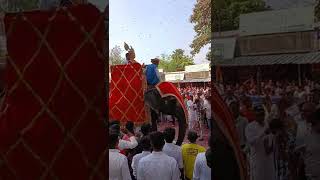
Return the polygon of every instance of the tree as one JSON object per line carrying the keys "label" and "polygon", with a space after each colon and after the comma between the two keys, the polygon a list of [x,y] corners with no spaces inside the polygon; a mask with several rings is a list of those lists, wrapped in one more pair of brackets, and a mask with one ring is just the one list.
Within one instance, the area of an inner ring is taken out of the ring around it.
{"label": "tree", "polygon": [[[193,14],[191,15],[190,22],[194,24],[194,28],[196,35],[191,45],[192,51],[192,56],[200,52],[201,48],[210,43],[212,38],[211,37],[212,32],[219,32],[238,29],[239,25],[239,18],[240,14],[269,10],[270,8],[266,6],[265,2],[262,0],[213,0],[212,13],[213,21],[211,25],[211,0],[198,0],[193,10]],[[207,56],[207,60],[211,60],[211,52],[209,52]]]}
{"label": "tree", "polygon": [[191,45],[190,46],[192,49],[191,54],[194,55],[200,52],[201,48],[210,43],[211,38],[211,0],[197,0],[197,2],[193,10],[193,13],[190,18],[190,22],[194,24],[194,29],[196,33],[196,35]]}
{"label": "tree", "polygon": [[239,25],[239,18],[241,14],[245,14],[255,12],[270,10],[270,7],[267,7],[265,1],[261,0],[215,0],[215,3],[213,7],[213,30],[214,32],[218,32],[238,29]]}
{"label": "tree", "polygon": [[7,11],[13,12],[22,10],[24,11],[38,9],[39,1],[40,0],[7,0],[6,5],[7,3],[7,7],[4,9]]}
{"label": "tree", "polygon": [[315,10],[315,16],[319,22],[320,18],[320,0],[318,0],[316,1]]}
{"label": "tree", "polygon": [[170,68],[171,57],[165,54],[162,54],[160,58],[158,59],[160,59],[159,68],[164,70],[164,71],[168,72],[168,71]]}
{"label": "tree", "polygon": [[110,50],[109,59],[109,64],[112,65],[124,64],[125,62],[125,60],[122,56],[121,58],[121,53],[123,52],[120,47],[121,46],[116,46]]}
{"label": "tree", "polygon": [[176,49],[175,52],[174,50],[170,56],[163,54],[161,55],[160,60],[159,68],[164,69],[164,71],[168,72],[183,71],[185,67],[185,66],[192,65],[194,64],[193,59],[193,58],[189,56],[184,54],[185,53],[184,50],[180,49]]}

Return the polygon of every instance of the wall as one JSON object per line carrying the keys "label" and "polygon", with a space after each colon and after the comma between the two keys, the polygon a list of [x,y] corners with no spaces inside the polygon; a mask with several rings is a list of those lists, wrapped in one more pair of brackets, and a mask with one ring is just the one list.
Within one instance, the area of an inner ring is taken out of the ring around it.
{"label": "wall", "polygon": [[315,38],[315,31],[308,31],[306,32],[298,32],[286,33],[266,35],[252,36],[241,37],[238,39],[238,43],[240,51],[240,56],[254,55],[277,54],[286,53],[290,53],[309,52],[317,49],[314,42]]}
{"label": "wall", "polygon": [[193,72],[185,73],[185,78],[186,80],[197,79],[204,79],[212,77],[210,75],[210,71],[203,71],[201,72]]}

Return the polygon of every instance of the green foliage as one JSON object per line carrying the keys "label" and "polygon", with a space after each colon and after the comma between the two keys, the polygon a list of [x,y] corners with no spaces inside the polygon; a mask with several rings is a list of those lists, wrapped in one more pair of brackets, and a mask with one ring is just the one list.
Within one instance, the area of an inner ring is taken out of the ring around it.
{"label": "green foliage", "polygon": [[109,64],[111,65],[115,65],[124,64],[125,62],[125,60],[122,56],[121,58],[121,53],[123,52],[120,47],[121,46],[116,46],[110,50],[109,57]]}
{"label": "green foliage", "polygon": [[239,25],[239,18],[240,14],[243,14],[255,12],[270,10],[270,8],[266,6],[266,3],[262,0],[217,0],[213,1],[215,2],[213,6],[213,25],[214,29],[213,30],[214,32],[218,32],[232,30],[238,29]]}
{"label": "green foliage", "polygon": [[40,0],[6,0],[6,7],[4,7],[5,11],[14,12],[22,10],[23,11],[27,11],[31,10],[38,9],[39,1]]}
{"label": "green foliage", "polygon": [[190,22],[194,24],[194,29],[196,33],[196,35],[191,45],[189,46],[193,49],[192,50],[191,54],[194,55],[200,52],[201,48],[210,43],[211,31],[211,0],[197,0],[197,2],[193,10],[193,13],[190,18]]}
{"label": "green foliage", "polygon": [[[239,25],[239,18],[240,14],[250,13],[253,12],[264,11],[269,9],[263,0],[209,0],[198,0],[193,10],[193,14],[191,15],[190,22],[194,24],[194,28],[196,35],[190,47],[192,48],[192,55],[199,53],[202,48],[211,42],[211,26],[214,32],[218,32],[238,29]],[[211,60],[210,58],[211,50],[207,56],[207,60]],[[211,13],[213,14],[211,19]],[[211,4],[212,6],[212,12],[211,9]],[[213,19],[213,22],[210,20]]]}
{"label": "green foliage", "polygon": [[169,72],[182,71],[184,70],[185,66],[192,65],[194,64],[193,59],[193,58],[189,56],[184,54],[185,53],[184,50],[180,49],[176,49],[170,56],[164,54],[163,53],[159,59],[161,60],[159,66],[160,69],[164,69],[165,72]]}
{"label": "green foliage", "polygon": [[315,12],[315,16],[317,19],[318,22],[320,19],[320,0],[318,0],[316,1]]}

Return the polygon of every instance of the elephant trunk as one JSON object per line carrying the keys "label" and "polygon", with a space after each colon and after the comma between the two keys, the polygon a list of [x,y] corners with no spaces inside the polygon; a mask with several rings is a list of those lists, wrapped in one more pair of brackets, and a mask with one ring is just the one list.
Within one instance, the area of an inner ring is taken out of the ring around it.
{"label": "elephant trunk", "polygon": [[181,106],[178,106],[177,109],[175,116],[177,118],[179,127],[178,134],[178,138],[176,144],[176,145],[181,146],[184,140],[186,132],[187,127],[186,118],[183,110]]}

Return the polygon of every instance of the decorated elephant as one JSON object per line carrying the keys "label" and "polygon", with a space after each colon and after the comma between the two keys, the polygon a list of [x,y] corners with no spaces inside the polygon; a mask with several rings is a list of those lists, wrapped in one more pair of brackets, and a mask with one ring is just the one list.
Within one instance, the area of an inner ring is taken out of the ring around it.
{"label": "decorated elephant", "polygon": [[[177,119],[179,125],[178,138],[176,144],[181,145],[184,139],[186,132],[187,124],[186,120],[188,115],[183,99],[178,90],[171,82],[160,82],[151,87],[147,85],[145,72],[147,66],[139,64],[135,59],[135,52],[133,48],[124,42],[124,47],[127,52],[126,55],[126,63],[121,65],[115,65],[111,66],[109,100],[109,119],[118,120],[123,124],[128,121],[131,121],[137,124],[148,122],[151,122],[153,131],[157,131],[157,120],[160,113],[168,115],[171,115]],[[149,108],[152,116],[147,112]]]}
{"label": "decorated elephant", "polygon": [[171,115],[177,119],[179,125],[178,136],[178,140],[177,138],[176,144],[180,146],[182,143],[184,139],[186,133],[187,123],[186,119],[187,119],[185,111],[183,108],[183,104],[180,103],[178,98],[174,96],[161,96],[161,92],[156,88],[146,91],[146,92],[144,96],[146,105],[151,108],[151,120],[152,128],[153,130],[157,130],[157,118],[160,113]]}

